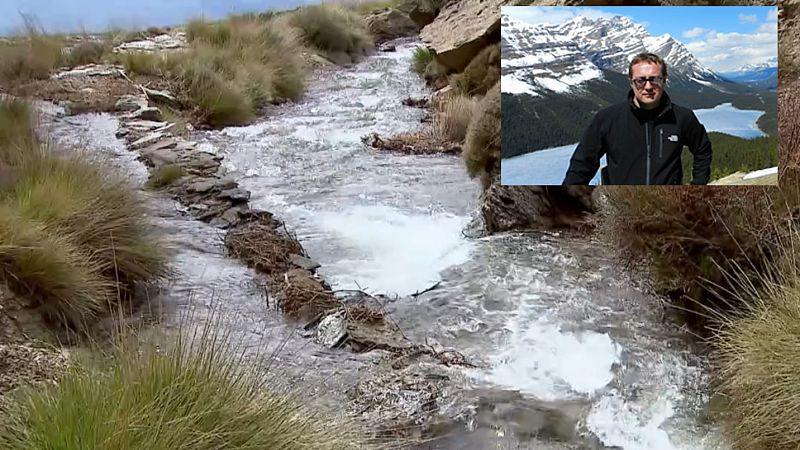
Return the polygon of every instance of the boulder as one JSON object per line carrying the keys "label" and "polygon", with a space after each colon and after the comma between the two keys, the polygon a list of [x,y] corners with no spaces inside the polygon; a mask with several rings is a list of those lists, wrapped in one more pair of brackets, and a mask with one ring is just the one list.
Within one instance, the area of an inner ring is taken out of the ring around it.
{"label": "boulder", "polygon": [[419,32],[419,28],[411,19],[407,14],[395,9],[388,9],[371,15],[366,19],[368,29],[375,39],[376,43],[379,43],[401,37],[410,36]]}
{"label": "boulder", "polygon": [[421,39],[436,51],[438,62],[450,69],[457,72],[461,72],[473,58],[485,47],[500,40],[500,6],[512,4],[513,0],[462,0],[457,2],[448,2],[433,22],[424,27],[420,32]]}
{"label": "boulder", "polygon": [[289,257],[289,262],[298,267],[305,270],[312,271],[322,266],[314,260],[297,254],[290,254]]}
{"label": "boulder", "polygon": [[347,327],[347,321],[343,312],[340,311],[327,316],[321,320],[317,328],[314,340],[321,345],[330,348],[335,348],[341,346],[348,336]]}
{"label": "boulder", "polygon": [[163,116],[161,112],[158,108],[154,107],[146,107],[138,110],[125,117],[127,119],[131,119],[143,121],[163,122]]}
{"label": "boulder", "polygon": [[520,229],[580,228],[586,226],[586,220],[596,209],[592,195],[594,188],[589,186],[504,186],[500,184],[499,176],[495,176],[493,181],[481,196],[481,210],[487,231],[497,232]]}
{"label": "boulder", "polygon": [[223,199],[227,199],[234,203],[240,203],[247,202],[250,198],[250,192],[244,189],[238,188],[234,188],[230,189],[224,190],[217,196]]}
{"label": "boulder", "polygon": [[421,0],[414,0],[404,5],[401,6],[401,10],[407,13],[410,19],[415,23],[417,27],[421,29],[432,22],[433,22],[439,12],[439,9],[429,1]]}
{"label": "boulder", "polygon": [[136,111],[140,109],[148,107],[148,103],[146,98],[142,96],[126,95],[119,98],[115,104],[115,110],[118,111],[131,112]]}
{"label": "boulder", "polygon": [[198,181],[190,185],[187,189],[189,192],[204,193],[211,191],[215,187],[217,186],[217,180],[211,179],[207,179],[205,180]]}

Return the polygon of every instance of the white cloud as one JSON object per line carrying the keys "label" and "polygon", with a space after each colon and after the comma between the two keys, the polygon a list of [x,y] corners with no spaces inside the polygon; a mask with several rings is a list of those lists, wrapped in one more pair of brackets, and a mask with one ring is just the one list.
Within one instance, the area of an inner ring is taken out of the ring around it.
{"label": "white cloud", "polygon": [[566,22],[578,16],[584,16],[590,19],[608,18],[612,18],[618,15],[595,9],[583,7],[579,8],[555,7],[517,6],[502,6],[500,12],[509,16],[532,25],[545,24],[558,24]]}
{"label": "white cloud", "polygon": [[768,13],[767,16],[767,21],[770,22],[777,22],[778,20],[778,12],[777,8],[771,8]]}
{"label": "white cloud", "polygon": [[710,29],[702,40],[697,40],[684,44],[703,64],[714,70],[721,72],[732,71],[744,65],[762,63],[771,58],[777,56],[777,34],[774,23],[765,23],[755,33],[741,33],[737,32],[723,33]]}
{"label": "white cloud", "polygon": [[756,23],[758,20],[756,16],[757,15],[751,15],[739,14],[738,17],[741,23]]}
{"label": "white cloud", "polygon": [[710,30],[708,30],[700,27],[695,27],[682,33],[683,37],[688,38],[693,38],[697,37]]}

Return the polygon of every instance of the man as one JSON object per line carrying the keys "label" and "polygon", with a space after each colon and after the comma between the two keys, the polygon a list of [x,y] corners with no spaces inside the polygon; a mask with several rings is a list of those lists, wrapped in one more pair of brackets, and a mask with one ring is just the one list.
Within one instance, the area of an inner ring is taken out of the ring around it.
{"label": "man", "polygon": [[643,185],[682,184],[683,174],[681,162],[681,155],[684,145],[688,146],[694,158],[691,184],[703,185],[709,182],[712,154],[711,145],[704,127],[690,109],[673,104],[664,90],[667,77],[666,63],[657,55],[650,53],[642,53],[635,56],[629,66],[630,90],[628,100],[599,111],[583,135],[573,155],[563,185],[588,184],[597,172],[601,157],[606,155],[608,165],[601,172],[601,184],[632,184]]}

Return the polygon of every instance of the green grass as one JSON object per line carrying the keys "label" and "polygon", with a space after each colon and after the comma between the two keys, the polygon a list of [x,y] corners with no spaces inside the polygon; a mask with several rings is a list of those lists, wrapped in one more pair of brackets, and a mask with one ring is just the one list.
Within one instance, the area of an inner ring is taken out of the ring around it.
{"label": "green grass", "polygon": [[431,49],[427,47],[419,46],[414,50],[412,57],[412,61],[411,66],[413,71],[421,75],[425,73],[426,69],[429,65],[433,61],[435,56],[435,52]]}
{"label": "green grass", "polygon": [[115,352],[109,369],[86,363],[67,372],[55,387],[24,390],[18,393],[8,416],[0,424],[0,448],[11,450],[55,449],[66,450],[118,450],[141,449],[164,450],[268,449],[279,450],[339,450],[365,448],[359,441],[354,424],[335,423],[332,418],[302,405],[300,396],[269,381],[272,376],[263,367],[246,360],[241,349],[231,345],[229,337],[214,335],[210,324],[190,341],[184,329],[175,342],[160,350],[148,346],[142,349],[122,346]]}
{"label": "green grass", "polygon": [[305,44],[326,54],[334,60],[338,60],[345,55],[352,61],[356,61],[369,49],[373,46],[372,39],[367,30],[364,22],[358,13],[340,6],[328,4],[323,4],[304,7],[288,15],[291,25],[298,29],[300,36]]}
{"label": "green grass", "polygon": [[180,165],[174,164],[169,164],[162,166],[152,172],[148,181],[148,185],[153,188],[162,188],[171,185],[185,174],[183,169]]}
{"label": "green grass", "polygon": [[164,62],[164,58],[156,53],[141,51],[131,51],[129,52],[122,52],[114,54],[113,58],[116,63],[122,65],[128,74],[135,74],[149,76],[155,76],[163,74]]}
{"label": "green grass", "polygon": [[61,40],[47,36],[37,31],[33,27],[29,27],[27,38],[22,41],[0,47],[0,82],[24,82],[32,80],[48,78],[53,70],[61,66],[64,62],[64,56],[63,52],[64,44]]}
{"label": "green grass", "polygon": [[94,41],[90,41],[88,35],[84,37],[84,41],[69,49],[65,55],[65,65],[69,67],[73,67],[95,63],[99,63],[103,61],[106,55],[111,50],[111,46],[108,42]]}
{"label": "green grass", "polygon": [[68,325],[81,326],[120,300],[127,299],[133,284],[157,279],[166,274],[166,255],[153,229],[144,221],[141,200],[128,185],[78,153],[63,157],[33,136],[34,125],[23,101],[0,101],[0,162],[12,168],[18,177],[14,184],[0,190],[0,207],[2,214],[0,225],[0,281],[25,298],[47,316]]}

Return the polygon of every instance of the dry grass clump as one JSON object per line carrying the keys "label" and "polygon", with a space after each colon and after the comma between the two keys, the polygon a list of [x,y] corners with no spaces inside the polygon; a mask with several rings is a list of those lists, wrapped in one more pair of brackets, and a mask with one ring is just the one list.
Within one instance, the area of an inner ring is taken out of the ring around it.
{"label": "dry grass clump", "polygon": [[496,83],[487,93],[477,106],[477,110],[473,115],[468,128],[463,154],[468,173],[472,177],[481,176],[485,186],[489,178],[485,176],[499,168],[501,135],[500,83]]}
{"label": "dry grass clump", "polygon": [[140,199],[125,183],[105,173],[81,155],[58,156],[45,144],[36,139],[30,113],[23,101],[3,99],[0,103],[0,162],[15,172],[15,183],[6,185],[0,192],[0,280],[19,295],[26,298],[47,316],[66,324],[80,326],[118,301],[127,297],[127,292],[133,284],[160,278],[166,273],[165,253],[152,229],[144,220]]}
{"label": "dry grass clump", "polygon": [[65,50],[64,61],[64,66],[73,67],[102,62],[107,54],[111,50],[111,46],[106,42],[91,40],[90,36],[84,36],[83,41],[76,45]]}
{"label": "dry grass clump", "polygon": [[334,60],[356,61],[368,51],[373,45],[372,39],[361,16],[355,11],[334,4],[322,4],[304,7],[288,15],[288,20],[292,26],[298,29],[300,36],[306,45],[324,52],[330,58]]}
{"label": "dry grass clump", "polygon": [[450,77],[450,83],[458,93],[468,96],[483,95],[500,80],[500,47],[498,43],[485,48],[475,56],[461,73],[455,74]]}
{"label": "dry grass clump", "polygon": [[115,450],[136,449],[168,450],[181,449],[210,450],[214,449],[339,450],[364,448],[355,424],[333,422],[333,416],[304,406],[298,389],[276,386],[267,365],[254,363],[246,358],[243,347],[233,344],[230,335],[216,332],[208,325],[193,337],[183,329],[174,343],[167,344],[166,348],[123,346],[113,353],[110,368],[87,363],[67,373],[54,388],[21,391],[6,417],[0,421],[0,447],[11,450],[55,448],[66,450],[101,449]]}
{"label": "dry grass clump", "polygon": [[22,82],[40,79],[47,79],[53,70],[61,66],[64,62],[64,44],[61,40],[44,35],[31,26],[28,30],[28,36],[22,41],[0,46],[0,82]]}
{"label": "dry grass clump", "polygon": [[798,191],[796,183],[790,183],[781,189],[764,189],[760,187],[711,186],[695,189],[689,186],[677,187],[607,187],[604,191],[608,200],[601,226],[605,236],[631,262],[645,257],[649,271],[653,274],[657,289],[670,297],[675,307],[686,312],[686,319],[701,332],[706,332],[707,319],[711,311],[722,312],[738,306],[719,299],[708,287],[708,283],[716,283],[728,288],[723,274],[735,266],[741,267],[750,275],[760,272],[774,257],[780,246],[781,239],[788,231],[785,226],[789,218],[798,216]]}
{"label": "dry grass clump", "polygon": [[737,267],[729,273],[735,290],[723,294],[735,299],[735,303],[743,306],[730,314],[721,316],[721,325],[714,337],[717,349],[715,361],[721,383],[720,388],[727,401],[727,408],[722,414],[722,423],[727,435],[733,442],[736,449],[762,450],[767,449],[781,450],[796,449],[800,444],[800,426],[795,419],[796,413],[800,408],[800,355],[797,350],[797,344],[800,340],[800,269],[796,255],[797,229],[782,246],[781,255],[755,278]]}
{"label": "dry grass clump", "polygon": [[448,95],[440,98],[433,104],[433,110],[432,131],[435,137],[441,140],[458,143],[462,143],[466,138],[469,125],[478,108],[479,100],[472,97],[461,95]]}
{"label": "dry grass clump", "polygon": [[779,92],[779,100],[778,104],[779,112],[778,116],[779,124],[779,154],[780,162],[779,166],[782,172],[791,166],[796,167],[800,164],[800,122],[797,118],[800,113],[800,84],[787,82],[783,83]]}
{"label": "dry grass clump", "polygon": [[287,257],[291,254],[303,255],[304,251],[299,242],[292,236],[285,235],[279,231],[280,223],[272,218],[271,214],[264,212],[244,222],[239,226],[229,231],[225,238],[225,246],[232,255],[243,260],[250,266],[261,272],[268,274],[282,273],[291,267]]}
{"label": "dry grass clump", "polygon": [[162,56],[156,53],[144,51],[129,51],[114,54],[113,59],[116,63],[122,65],[128,74],[133,74],[149,76],[157,76],[162,74],[165,60]]}
{"label": "dry grass clump", "polygon": [[148,185],[153,188],[162,188],[171,185],[186,174],[183,167],[178,164],[166,164],[151,172],[150,177],[148,181]]}

